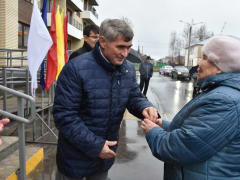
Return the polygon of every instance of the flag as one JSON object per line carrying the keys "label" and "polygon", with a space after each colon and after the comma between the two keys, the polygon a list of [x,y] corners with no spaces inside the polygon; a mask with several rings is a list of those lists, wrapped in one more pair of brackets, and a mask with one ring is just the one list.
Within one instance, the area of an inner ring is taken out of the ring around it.
{"label": "flag", "polygon": [[[45,0],[43,1],[42,14],[42,18],[47,28],[47,0]],[[44,65],[45,65],[44,60],[41,64],[40,77],[40,83],[42,88],[45,89],[45,85],[44,74],[44,68],[45,70]]]}
{"label": "flag", "polygon": [[53,82],[56,78],[57,70],[57,49],[56,32],[56,19],[55,12],[56,0],[53,0],[52,12],[51,17],[51,23],[50,34],[52,38],[53,44],[51,48],[48,53],[47,67],[46,78],[46,89],[48,92],[48,90],[51,86]]}
{"label": "flag", "polygon": [[65,65],[68,61],[68,50],[67,52],[68,46],[67,42],[68,36],[68,28],[67,30],[68,26],[68,13],[66,13],[66,15],[64,19],[64,38],[65,52]]}
{"label": "flag", "polygon": [[57,65],[57,74],[56,79],[57,79],[62,69],[65,64],[64,47],[64,38],[63,21],[63,10],[60,15],[60,8],[58,5],[56,16],[56,29],[57,51],[57,60],[58,58]]}
{"label": "flag", "polygon": [[28,65],[32,80],[31,83],[31,88],[32,96],[35,96],[35,90],[37,87],[37,72],[44,58],[52,44],[52,40],[46,27],[44,23],[37,5],[37,1],[35,0],[34,1],[33,8],[30,26],[28,41],[27,53],[28,55]]}

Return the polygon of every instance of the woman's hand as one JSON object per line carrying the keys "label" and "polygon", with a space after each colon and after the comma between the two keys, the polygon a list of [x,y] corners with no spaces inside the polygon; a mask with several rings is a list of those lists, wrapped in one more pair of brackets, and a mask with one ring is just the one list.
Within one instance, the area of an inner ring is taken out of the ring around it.
{"label": "woman's hand", "polygon": [[162,127],[162,120],[161,119],[157,119],[157,121],[155,122],[158,126]]}
{"label": "woman's hand", "polygon": [[[148,131],[149,131],[153,128],[157,126],[159,126],[159,125],[155,123],[150,120],[145,118],[141,123],[141,127],[143,130],[145,134],[146,135]],[[160,124],[159,120],[158,123]]]}

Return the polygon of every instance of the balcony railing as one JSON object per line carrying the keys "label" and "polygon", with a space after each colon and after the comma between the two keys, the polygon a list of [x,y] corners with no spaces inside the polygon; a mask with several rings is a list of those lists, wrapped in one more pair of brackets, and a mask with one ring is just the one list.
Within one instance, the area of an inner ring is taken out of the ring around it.
{"label": "balcony railing", "polygon": [[[76,28],[81,31],[83,31],[83,25],[78,21],[74,18],[73,17],[69,17],[68,23],[75,27]],[[49,12],[48,15],[48,26],[51,26],[51,12]]]}
{"label": "balcony railing", "polygon": [[71,21],[69,21],[69,25],[70,24],[75,27],[81,31],[83,31],[83,25],[74,18],[71,18]]}
{"label": "balcony railing", "polygon": [[92,12],[92,13],[98,20],[98,15],[95,8],[92,6],[89,7],[84,9],[84,11],[88,11]]}

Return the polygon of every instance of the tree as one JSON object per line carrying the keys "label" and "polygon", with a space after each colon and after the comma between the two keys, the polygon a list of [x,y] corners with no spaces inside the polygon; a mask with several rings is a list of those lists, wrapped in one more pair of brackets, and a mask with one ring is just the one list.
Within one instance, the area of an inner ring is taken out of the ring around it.
{"label": "tree", "polygon": [[[193,28],[196,29],[192,32],[191,39],[191,44],[198,43],[196,42],[202,41],[209,38],[213,36],[215,34],[212,32],[207,30],[207,28],[205,24],[204,24],[198,28],[197,27]],[[189,27],[190,29],[189,25],[186,25],[183,30],[182,36],[183,36],[185,43],[185,47],[187,47],[189,42]]]}
{"label": "tree", "polygon": [[198,40],[198,41],[202,41],[211,37],[214,35],[213,32],[208,31],[206,26],[205,24],[199,27],[199,28],[195,30],[194,34],[194,38]]}
{"label": "tree", "polygon": [[169,57],[171,57],[170,62],[170,64],[174,65],[175,63],[176,65],[176,59],[177,61],[176,57],[179,57],[181,54],[181,52],[183,48],[183,40],[177,35],[176,31],[173,31],[170,36],[169,51]]}

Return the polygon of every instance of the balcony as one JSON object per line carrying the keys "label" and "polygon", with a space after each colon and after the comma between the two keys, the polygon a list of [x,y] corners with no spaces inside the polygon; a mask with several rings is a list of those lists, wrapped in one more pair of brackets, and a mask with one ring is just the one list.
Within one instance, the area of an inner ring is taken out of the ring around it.
{"label": "balcony", "polygon": [[[81,39],[83,38],[83,29],[82,24],[78,22],[78,21],[73,18],[71,18],[68,23],[68,35],[69,35],[80,40]],[[51,13],[48,13],[47,16],[47,26],[50,27],[51,25]]]}
{"label": "balcony", "polygon": [[98,0],[89,0],[90,4],[94,6],[98,6],[99,5]]}
{"label": "balcony", "polygon": [[83,31],[80,30],[74,26],[72,24],[68,23],[68,35],[69,35],[77,39],[81,40],[83,37]]}
{"label": "balcony", "polygon": [[84,7],[84,1],[80,0],[70,0],[66,1],[71,5],[71,8],[72,6],[74,10],[77,11],[83,11]]}
{"label": "balcony", "polygon": [[82,24],[77,21],[76,19],[72,18],[71,18],[68,23],[68,34],[80,40],[81,39],[83,38],[83,28]]}
{"label": "balcony", "polygon": [[81,11],[81,16],[84,20],[88,21],[92,24],[99,25],[98,18],[98,13],[97,15],[96,11],[90,10],[86,10],[82,12]]}

